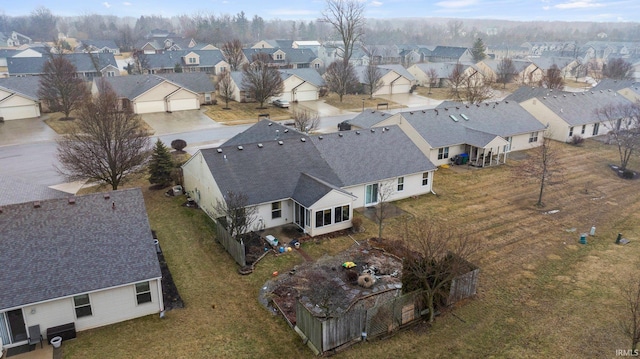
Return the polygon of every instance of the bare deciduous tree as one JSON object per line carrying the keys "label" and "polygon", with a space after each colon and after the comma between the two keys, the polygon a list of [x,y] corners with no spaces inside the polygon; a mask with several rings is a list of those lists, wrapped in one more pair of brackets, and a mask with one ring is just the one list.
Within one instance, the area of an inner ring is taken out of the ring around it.
{"label": "bare deciduous tree", "polygon": [[308,133],[318,128],[320,123],[320,118],[317,112],[313,112],[306,110],[299,110],[295,109],[293,112],[294,127],[299,131]]}
{"label": "bare deciduous tree", "polygon": [[506,88],[506,84],[512,82],[517,75],[517,71],[513,62],[511,58],[504,58],[500,60],[497,66],[496,76],[497,76],[496,82],[503,84],[503,88]]}
{"label": "bare deciduous tree", "polygon": [[432,92],[432,88],[438,84],[438,76],[437,71],[433,68],[429,68],[429,70],[427,72],[427,76],[429,80],[429,92],[427,93],[431,94]]}
{"label": "bare deciduous tree", "polygon": [[633,65],[621,58],[611,58],[603,69],[603,76],[607,78],[619,80],[633,79]]}
{"label": "bare deciduous tree", "polygon": [[225,219],[226,223],[226,228],[229,233],[235,240],[240,241],[243,234],[247,233],[256,219],[257,211],[257,206],[249,206],[249,200],[247,195],[243,193],[229,191],[224,197],[224,200],[218,200],[216,206],[217,214]]}
{"label": "bare deciduous tree", "polygon": [[283,92],[284,88],[283,82],[280,73],[276,68],[269,66],[269,55],[264,53],[258,53],[253,56],[251,64],[246,64],[243,70],[242,89],[251,95],[254,99],[260,103],[260,108],[264,108],[264,104],[267,99],[273,96],[278,96]]}
{"label": "bare deciduous tree", "polygon": [[382,73],[378,67],[378,66],[370,62],[366,67],[364,75],[364,82],[365,88],[369,96],[369,98],[373,98],[373,94],[383,86],[382,77]]}
{"label": "bare deciduous tree", "polygon": [[465,77],[463,65],[457,62],[449,75],[450,93],[454,100],[461,100],[460,92],[460,88],[463,84]]}
{"label": "bare deciduous tree", "polygon": [[149,133],[144,129],[142,120],[128,108],[121,110],[119,106],[120,102],[117,96],[106,81],[98,81],[100,88],[99,94],[90,100],[85,101],[79,112],[77,125],[71,133],[58,140],[57,157],[62,166],[58,170],[70,180],[88,180],[100,181],[111,185],[112,189],[116,190],[125,176],[138,169],[145,164],[149,156]]}
{"label": "bare deciduous tree", "polygon": [[[392,204],[389,202],[391,198],[396,191],[397,185],[395,181],[388,181],[377,184],[377,203],[374,208],[374,212],[373,217],[378,226],[378,238],[382,238],[382,234],[385,220],[389,218],[392,208]],[[404,181],[401,185],[404,186]]]}
{"label": "bare deciduous tree", "polygon": [[231,71],[237,71],[239,70],[244,59],[242,43],[237,39],[225,42],[222,46],[221,50],[227,62],[230,65]]}
{"label": "bare deciduous tree", "polygon": [[223,99],[225,101],[225,105],[224,109],[229,109],[229,101],[233,99],[236,88],[232,80],[229,72],[224,72],[221,76],[217,87],[220,95]]}
{"label": "bare deciduous tree", "polygon": [[357,87],[359,83],[357,76],[353,67],[350,63],[345,63],[341,61],[335,61],[329,65],[324,76],[325,82],[329,90],[338,94],[341,103],[345,94],[353,93]]}
{"label": "bare deciduous tree", "polygon": [[[562,181],[562,168],[559,163],[557,156],[557,152],[555,149],[549,134],[545,133],[540,146],[532,150],[529,157],[523,161],[521,165],[514,168],[515,172],[514,177],[521,180],[532,181],[539,183],[539,192],[536,206],[541,207],[545,206],[542,200],[544,190],[547,186]],[[554,178],[558,182],[551,182]]]}
{"label": "bare deciduous tree", "polygon": [[556,64],[552,64],[547,70],[544,75],[540,81],[540,86],[545,87],[549,89],[556,89],[560,90],[564,88],[565,82],[562,75],[560,68]]}
{"label": "bare deciduous tree", "polygon": [[620,169],[625,171],[632,154],[640,150],[640,103],[621,104],[617,105],[609,104],[600,108],[595,111],[596,117],[606,126],[609,131],[607,135],[610,141],[616,144],[618,148],[620,160]]}
{"label": "bare deciduous tree", "polygon": [[56,55],[51,55],[50,59],[44,63],[39,85],[38,94],[40,98],[46,102],[50,110],[56,112],[62,112],[67,120],[70,116],[71,112],[81,105],[88,95],[88,91],[86,85],[83,80],[76,76],[77,68],[61,53]]}
{"label": "bare deciduous tree", "polygon": [[449,296],[449,290],[455,278],[461,275],[473,270],[468,261],[477,251],[479,247],[477,240],[468,234],[460,232],[453,226],[438,226],[424,217],[405,221],[401,236],[402,241],[410,248],[416,250],[405,250],[403,264],[402,284],[404,293],[422,289],[423,297],[429,309],[429,322],[433,322],[435,317],[435,310],[439,304],[446,304]]}
{"label": "bare deciduous tree", "polygon": [[619,322],[620,327],[625,335],[628,336],[631,341],[631,348],[634,352],[640,342],[640,280],[633,278],[621,285],[622,298],[624,302],[625,312]]}
{"label": "bare deciduous tree", "polygon": [[490,76],[484,77],[481,73],[477,72],[473,76],[465,77],[463,80],[461,85],[463,89],[463,96],[465,101],[471,104],[478,104],[483,102],[491,98],[493,94],[493,89],[492,91],[491,84],[492,80]]}
{"label": "bare deciduous tree", "polygon": [[150,66],[149,63],[149,59],[146,54],[142,51],[138,50],[133,53],[132,57],[134,61],[133,64],[133,68],[132,72],[135,74],[143,74],[148,70]]}
{"label": "bare deciduous tree", "polygon": [[365,21],[364,15],[365,3],[358,0],[326,0],[326,7],[322,14],[323,21],[330,24],[338,34],[342,41],[342,52],[338,54],[342,57],[342,62],[346,65],[349,61],[352,55],[354,46],[363,34]]}

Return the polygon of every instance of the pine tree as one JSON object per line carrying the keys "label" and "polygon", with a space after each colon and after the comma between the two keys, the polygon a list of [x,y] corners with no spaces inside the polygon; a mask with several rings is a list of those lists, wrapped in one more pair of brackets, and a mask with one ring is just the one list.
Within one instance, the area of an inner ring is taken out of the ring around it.
{"label": "pine tree", "polygon": [[151,160],[149,164],[149,182],[164,187],[171,183],[171,173],[174,166],[171,156],[168,149],[159,138],[158,139],[153,150]]}
{"label": "pine tree", "polygon": [[479,62],[483,60],[487,57],[485,51],[486,51],[486,47],[483,42],[482,38],[477,38],[471,50],[473,56],[473,60],[475,63]]}

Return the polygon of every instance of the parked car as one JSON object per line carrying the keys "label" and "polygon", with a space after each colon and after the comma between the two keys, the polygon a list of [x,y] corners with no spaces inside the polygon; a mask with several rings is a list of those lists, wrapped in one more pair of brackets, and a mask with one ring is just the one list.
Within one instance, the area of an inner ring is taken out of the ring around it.
{"label": "parked car", "polygon": [[272,103],[274,106],[282,108],[289,108],[290,105],[288,101],[280,99],[277,99],[272,102]]}

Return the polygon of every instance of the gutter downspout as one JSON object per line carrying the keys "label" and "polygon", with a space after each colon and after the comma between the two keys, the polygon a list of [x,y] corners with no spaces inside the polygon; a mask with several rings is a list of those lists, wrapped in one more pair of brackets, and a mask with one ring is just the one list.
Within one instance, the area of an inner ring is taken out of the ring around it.
{"label": "gutter downspout", "polygon": [[[292,88],[291,92],[292,96],[296,93],[297,88],[301,86],[307,82],[308,81],[303,80],[303,82],[293,88]],[[292,98],[292,102],[294,102],[297,100],[294,98]]]}

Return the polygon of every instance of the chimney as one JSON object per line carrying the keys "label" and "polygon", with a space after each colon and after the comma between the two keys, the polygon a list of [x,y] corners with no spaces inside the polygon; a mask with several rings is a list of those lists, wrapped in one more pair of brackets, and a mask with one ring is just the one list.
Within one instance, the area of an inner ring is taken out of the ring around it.
{"label": "chimney", "polygon": [[36,208],[40,208],[41,206],[41,205],[40,201],[36,201],[33,203],[33,207]]}
{"label": "chimney", "polygon": [[75,197],[72,197],[68,198],[68,204],[71,205],[75,204],[76,202],[76,201]]}

